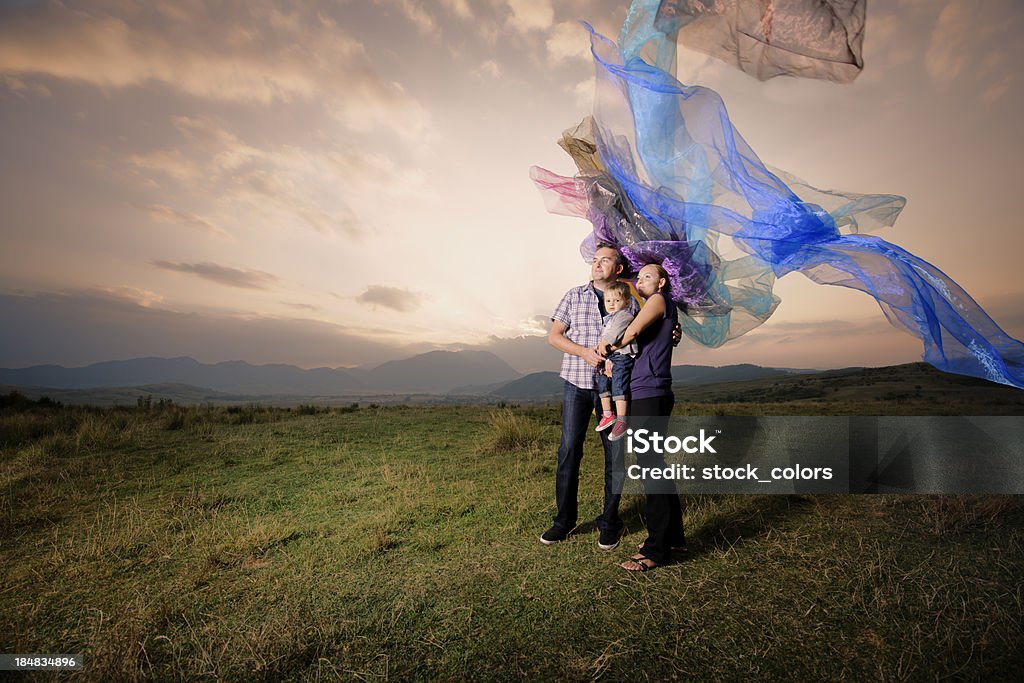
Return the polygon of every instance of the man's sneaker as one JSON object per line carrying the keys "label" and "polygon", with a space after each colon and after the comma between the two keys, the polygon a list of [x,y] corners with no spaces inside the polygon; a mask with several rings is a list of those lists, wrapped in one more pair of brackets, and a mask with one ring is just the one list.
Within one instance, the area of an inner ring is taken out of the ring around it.
{"label": "man's sneaker", "polygon": [[545,545],[552,545],[566,539],[568,535],[568,533],[555,526],[552,526],[539,537],[540,542]]}
{"label": "man's sneaker", "polygon": [[626,435],[627,427],[626,421],[622,420],[616,420],[614,427],[608,437],[608,441],[616,441],[622,438]]}
{"label": "man's sneaker", "polygon": [[614,531],[606,529],[601,529],[598,542],[598,547],[602,550],[612,550],[618,546],[621,535],[621,530]]}
{"label": "man's sneaker", "polygon": [[600,432],[614,425],[616,421],[616,416],[613,414],[607,415],[601,417],[595,431]]}

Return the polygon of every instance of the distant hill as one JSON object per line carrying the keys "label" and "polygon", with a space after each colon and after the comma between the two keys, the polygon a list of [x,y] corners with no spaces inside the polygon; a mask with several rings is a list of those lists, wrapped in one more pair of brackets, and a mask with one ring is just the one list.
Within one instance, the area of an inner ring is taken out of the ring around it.
{"label": "distant hill", "polygon": [[[974,378],[940,372],[923,362],[882,368],[854,368],[706,384],[674,384],[677,403],[761,403],[822,402],[838,406],[877,401],[945,406],[953,414],[963,414],[966,404],[992,406],[993,414],[1024,414],[1024,391]],[[293,406],[303,404],[334,405],[363,404],[473,404],[512,401],[527,403],[557,403],[561,399],[562,381],[555,372],[538,372],[511,381],[484,385],[459,387],[446,394],[423,392],[389,392],[342,395],[336,393],[304,394],[220,392],[209,388],[171,383],[89,389],[70,389],[0,385],[0,395],[17,391],[34,400],[44,396],[66,404],[112,405],[134,405],[139,397],[151,396],[153,402],[166,398],[182,405],[208,404],[221,405],[260,403],[264,405]]]}
{"label": "distant hill", "polygon": [[520,374],[504,361],[489,351],[435,351],[422,354],[406,359],[387,362],[361,374],[363,383],[377,391],[445,393],[461,386],[495,384],[519,378]]}
{"label": "distant hill", "polygon": [[140,398],[149,398],[151,403],[155,405],[161,400],[168,400],[183,406],[207,404],[217,406],[256,404],[268,406],[297,406],[305,404],[336,406],[387,404],[470,404],[479,402],[479,396],[468,399],[452,398],[436,394],[396,393],[339,395],[335,394],[250,394],[215,391],[211,389],[181,384],[166,383],[140,386],[85,389],[69,389],[0,385],[0,395],[18,392],[32,400],[37,400],[43,397],[68,405],[117,406],[135,406]]}
{"label": "distant hill", "polygon": [[[257,402],[276,405],[416,402],[421,403],[559,402],[563,384],[557,373],[548,371],[522,375],[489,351],[432,351],[369,369],[319,368],[308,370],[289,365],[254,365],[240,361],[204,364],[189,358],[147,358],[99,363],[77,369],[50,365],[14,370],[0,369],[0,393],[17,390],[34,399],[44,395],[65,403],[132,406],[139,397],[152,396],[152,400],[169,399],[180,404],[214,403],[221,404]],[[672,367],[677,401],[704,403],[907,400],[946,403],[954,401],[1024,401],[1024,392],[978,379],[945,373],[920,362],[896,366],[815,371],[772,368],[743,364],[715,367],[684,365]]]}
{"label": "distant hill", "polygon": [[0,369],[0,384],[57,389],[101,389],[176,384],[207,388],[212,391],[249,395],[335,396],[364,394],[422,392],[442,394],[460,385],[499,383],[518,378],[520,374],[495,355],[484,351],[434,351],[402,360],[388,362],[371,370],[350,371],[342,368],[317,368],[309,370],[286,364],[253,365],[243,361],[231,361],[207,365],[188,357],[170,358],[144,358],[96,363],[84,367],[70,368],[54,365],[43,365],[20,369]]}
{"label": "distant hill", "polygon": [[563,391],[564,382],[557,372],[539,372],[529,374],[519,379],[507,383],[491,392],[490,395],[502,398],[519,400],[530,399],[560,398]]}
{"label": "distant hill", "polygon": [[690,365],[677,365],[672,367],[673,384],[693,385],[787,376],[792,374],[796,371],[773,368],[768,368],[751,364],[737,364],[717,367]]}
{"label": "distant hill", "polygon": [[[461,395],[484,395],[498,397],[502,399],[539,401],[560,397],[562,393],[563,382],[558,373],[548,371],[531,373],[515,380],[497,385],[460,387],[451,393]],[[808,371],[768,368],[750,364],[741,364],[717,367],[687,365],[673,366],[672,371],[675,385],[696,385],[756,379],[785,377]]]}
{"label": "distant hill", "polygon": [[82,389],[124,387],[161,384],[183,384],[209,388],[215,391],[251,394],[271,393],[294,394],[347,394],[367,390],[344,369],[318,368],[308,370],[285,364],[253,365],[243,361],[231,361],[212,364],[203,364],[189,357],[173,358],[143,358],[95,363],[84,367],[70,368],[54,365],[44,365],[21,369],[0,369],[0,384],[68,389]]}
{"label": "distant hill", "polygon": [[129,406],[136,405],[138,399],[149,397],[154,403],[162,399],[172,401],[178,405],[217,404],[232,404],[252,402],[237,394],[217,392],[208,388],[172,383],[163,383],[130,387],[122,387],[73,389],[46,387],[19,387],[0,384],[0,394],[8,394],[15,390],[33,401],[45,396],[61,403],[70,405],[119,406]]}
{"label": "distant hill", "polygon": [[[458,386],[445,393],[449,396],[487,396],[512,382],[502,381],[488,384],[477,384]],[[513,383],[520,380],[512,380]],[[529,375],[523,376],[528,377]]]}
{"label": "distant hill", "polygon": [[[691,366],[673,366],[673,375],[676,380],[673,387],[678,401],[709,403],[725,402],[852,401],[894,401],[913,400],[943,403],[952,401],[967,402],[975,398],[980,401],[1007,401],[1024,403],[1024,391],[974,378],[942,372],[924,363],[874,368],[851,368],[823,371],[769,368],[746,364],[717,367]],[[563,380],[554,371],[530,374],[481,394],[479,398],[533,402],[560,401]]]}
{"label": "distant hill", "polygon": [[885,367],[841,369],[711,384],[674,386],[677,400],[707,403],[764,403],[798,401],[856,402],[861,401],[920,401],[939,404],[969,403],[973,401],[1024,406],[1024,391],[977,378],[942,372],[924,362]]}

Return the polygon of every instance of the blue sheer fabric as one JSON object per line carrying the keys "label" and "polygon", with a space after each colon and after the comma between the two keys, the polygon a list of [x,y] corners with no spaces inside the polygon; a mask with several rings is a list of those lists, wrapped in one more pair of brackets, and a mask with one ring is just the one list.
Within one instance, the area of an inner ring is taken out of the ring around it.
{"label": "blue sheer fabric", "polygon": [[[624,24],[620,47],[589,27],[597,77],[594,117],[564,135],[561,144],[574,157],[580,173],[574,178],[564,178],[535,167],[532,179],[545,191],[551,211],[588,218],[595,228],[580,248],[587,259],[599,240],[619,245],[633,268],[652,262],[662,263],[670,275],[672,297],[684,314],[679,318],[687,337],[714,348],[768,320],[780,301],[773,291],[775,278],[796,271],[819,283],[855,288],[875,297],[890,322],[923,340],[925,360],[939,368],[1024,388],[1024,344],[1006,334],[955,282],[931,264],[869,233],[893,224],[906,201],[896,195],[866,195],[820,190],[763,164],[732,125],[720,96],[708,87],[682,85],[674,78],[675,41],[653,25],[658,2],[636,0]],[[638,55],[642,51],[654,61],[652,65]]]}

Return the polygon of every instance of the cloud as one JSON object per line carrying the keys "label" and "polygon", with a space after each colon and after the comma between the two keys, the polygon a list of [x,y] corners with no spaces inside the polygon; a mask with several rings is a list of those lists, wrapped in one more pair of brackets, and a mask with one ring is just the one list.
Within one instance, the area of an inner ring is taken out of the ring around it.
{"label": "cloud", "polygon": [[203,166],[187,156],[179,149],[160,149],[147,152],[128,155],[125,160],[127,164],[143,171],[153,171],[183,183],[192,183],[200,179],[206,174],[206,170]]}
{"label": "cloud", "polygon": [[532,333],[545,335],[550,331],[552,324],[552,319],[547,315],[535,315],[523,321],[523,327],[527,329]]}
{"label": "cloud", "polygon": [[176,116],[172,121],[174,127],[192,147],[207,151],[209,155],[209,163],[219,172],[225,173],[234,171],[256,162],[268,159],[270,155],[265,149],[246,143],[221,123],[209,117],[201,116]]}
{"label": "cloud", "polygon": [[435,38],[440,36],[440,30],[435,20],[425,9],[421,0],[375,0],[375,4],[387,4],[397,6],[403,15],[416,26],[421,33]]}
{"label": "cloud", "polygon": [[551,61],[558,62],[574,59],[590,60],[590,47],[586,32],[578,22],[564,22],[555,26],[551,31],[546,42],[546,48]]}
{"label": "cloud", "polygon": [[[258,316],[222,311],[202,314],[172,310],[151,293],[127,287],[104,290],[81,290],[66,292],[0,293],[0,334],[6,342],[0,348],[0,367],[23,367],[46,363],[74,366],[109,360],[154,356],[161,357],[187,356],[209,363],[242,359],[251,363],[288,363],[304,367],[372,365],[442,348],[424,343],[409,344],[389,339],[395,333],[390,330],[351,327],[302,318]],[[561,354],[548,345],[545,336],[524,336],[508,338],[493,337],[482,345],[449,345],[448,349],[486,350],[496,354],[520,372],[558,370]],[[300,308],[307,304],[287,304]]]}
{"label": "cloud", "polygon": [[772,320],[716,349],[703,347],[685,338],[675,352],[675,364],[688,363],[710,365],[749,363],[773,367],[810,368],[832,368],[856,366],[873,366],[911,362],[919,359],[921,352],[921,342],[912,336],[889,325],[882,315],[870,318],[799,321]]}
{"label": "cloud", "polygon": [[136,206],[156,220],[165,222],[176,223],[197,229],[213,236],[226,239],[230,237],[225,231],[198,216],[180,211],[168,206],[157,204],[136,205]]}
{"label": "cloud", "polygon": [[984,301],[980,301],[986,311],[995,321],[999,326],[1011,336],[1019,339],[1024,338],[1024,305],[1020,302],[1024,302],[1024,292],[1015,292],[998,295],[987,296]]}
{"label": "cloud", "polygon": [[502,70],[499,64],[492,60],[486,60],[477,67],[472,73],[476,76],[482,78],[494,80],[498,79],[502,75]]}
{"label": "cloud", "polygon": [[326,210],[320,207],[317,202],[310,200],[302,190],[302,186],[290,179],[263,169],[254,169],[232,179],[235,198],[249,203],[260,213],[266,213],[266,208],[272,208],[287,216],[296,217],[321,234],[341,233],[356,237],[361,231],[359,222],[354,212],[343,204],[338,203],[333,210]]}
{"label": "cloud", "polygon": [[990,103],[998,100],[1008,91],[1015,78],[1014,59],[1007,60],[1004,53],[1019,44],[1020,32],[1024,26],[1024,16],[1010,0],[990,0],[984,3],[978,3],[967,0],[951,0],[941,11],[931,36],[925,57],[926,70],[936,83],[947,85],[967,75],[983,89],[983,98]]}
{"label": "cloud", "polygon": [[989,104],[993,104],[999,100],[1009,92],[1015,80],[1013,74],[1006,74],[1000,80],[989,87],[982,93],[982,99]]}
{"label": "cloud", "polygon": [[328,111],[351,130],[366,131],[384,126],[412,139],[421,139],[430,125],[426,111],[400,84],[379,76],[364,45],[329,17],[300,3],[283,10],[267,2],[246,3],[243,17],[229,16],[218,3],[190,3],[118,6],[116,15],[99,5],[52,2],[29,6],[0,6],[0,73],[21,78],[44,77],[87,84],[109,90],[157,85],[207,100],[266,106],[275,103],[322,102]]}
{"label": "cloud", "polygon": [[[226,311],[196,313],[171,310],[155,293],[126,286],[104,290],[83,290],[61,293],[0,293],[0,367],[21,367],[43,363],[77,365],[106,360],[150,356],[174,357],[186,355],[206,363],[240,359],[253,363],[290,363],[305,367],[374,364],[440,348],[430,344],[407,344],[392,330],[358,328],[302,318],[262,316]],[[779,367],[838,367],[900,363],[916,360],[920,353],[920,341],[894,330],[880,317],[869,319],[804,322],[771,322],[721,348],[710,350],[685,340],[674,353],[674,362],[711,365],[750,363]],[[520,372],[558,371],[561,356],[541,334],[510,337],[493,336],[481,345],[455,344],[444,348],[486,350],[496,354]],[[1019,336],[1024,328],[1020,293],[993,299],[989,308],[1009,334]],[[307,304],[288,304],[300,308]]]}
{"label": "cloud", "polygon": [[361,213],[378,219],[388,206],[406,205],[414,201],[434,202],[437,198],[426,173],[411,162],[403,162],[401,153],[394,157],[377,148],[364,149],[350,142],[329,136],[319,137],[307,147],[263,141],[262,148],[241,138],[224,124],[209,117],[181,116],[173,120],[174,129],[181,135],[172,147],[129,155],[128,164],[139,171],[159,189],[172,180],[194,200],[199,187],[209,193],[209,201],[219,207],[223,220],[248,224],[242,209],[251,210],[252,220],[284,228],[297,220],[320,233],[362,237],[369,230],[360,219]]}
{"label": "cloud", "polygon": [[509,25],[522,33],[535,30],[545,31],[553,25],[554,19],[554,11],[550,0],[507,0],[507,6],[511,12],[508,19]]}
{"label": "cloud", "polygon": [[101,288],[97,291],[107,294],[115,298],[133,302],[140,306],[148,308],[156,304],[163,302],[164,297],[151,291],[133,287],[121,286],[119,287]]}
{"label": "cloud", "polygon": [[64,293],[0,294],[0,335],[5,341],[0,347],[0,367],[22,367],[45,363],[58,363],[66,366],[81,365],[108,360],[151,356],[166,357],[189,356],[206,363],[243,359],[251,363],[291,363],[305,368],[378,363],[409,356],[424,349],[390,342],[379,335],[360,334],[350,327],[302,318],[258,316],[228,312],[205,314],[177,311],[159,305],[141,305],[131,291],[78,290]]}
{"label": "cloud", "polygon": [[469,19],[473,17],[469,6],[466,0],[441,0],[441,4],[450,12],[461,19]]}
{"label": "cloud", "polygon": [[932,34],[926,56],[926,67],[930,76],[938,82],[948,82],[957,78],[965,69],[969,61],[970,30],[968,25],[975,4],[954,1],[947,4],[940,14],[935,28]]}
{"label": "cloud", "polygon": [[291,302],[283,301],[279,302],[290,307],[295,308],[302,310],[315,311],[319,311],[322,309],[318,306],[314,305],[305,303],[297,302]]}
{"label": "cloud", "polygon": [[269,289],[281,282],[280,278],[264,271],[238,269],[209,262],[197,263],[177,263],[160,260],[150,261],[150,264],[164,270],[196,275],[202,278],[216,283],[233,287],[248,289],[265,290]]}
{"label": "cloud", "polygon": [[892,77],[893,68],[909,64],[919,59],[924,52],[928,38],[927,31],[921,33],[921,27],[926,26],[926,20],[921,11],[904,10],[898,14],[887,14],[873,6],[864,40],[864,51],[868,65],[858,78],[860,83],[880,84]]}
{"label": "cloud", "polygon": [[[435,138],[427,110],[398,83],[381,76],[356,27],[329,14],[345,15],[334,6],[310,2],[287,3],[255,2],[232,6],[191,1],[152,4],[131,2],[0,4],[0,79],[18,94],[63,85],[60,81],[96,86],[109,98],[120,90],[134,89],[130,101],[147,103],[171,93],[186,97],[171,109],[190,113],[172,118],[175,140],[158,117],[149,123],[146,142],[136,136],[101,142],[99,158],[90,162],[105,173],[153,194],[133,201],[156,220],[186,225],[221,237],[264,226],[285,230],[306,226],[321,234],[359,238],[391,221],[394,208],[415,200],[432,201],[436,196],[418,163]],[[395,5],[428,17],[429,4],[408,1]]]}
{"label": "cloud", "polygon": [[559,370],[562,357],[561,353],[548,344],[546,336],[530,335],[523,335],[514,337],[491,336],[485,343],[477,345],[451,345],[451,350],[484,350],[495,354],[519,372],[524,373]]}
{"label": "cloud", "polygon": [[[296,218],[321,233],[357,234],[361,229],[354,213],[335,193],[324,197],[314,196],[313,190],[320,182],[337,182],[338,168],[328,169],[330,158],[319,152],[322,162],[305,158],[312,153],[282,145],[274,145],[261,149],[247,143],[217,122],[204,117],[176,117],[173,123],[182,138],[175,147],[130,155],[127,162],[140,171],[158,174],[179,183],[194,197],[196,187],[206,188],[212,195],[211,200],[221,205],[247,204],[264,216],[272,215],[276,224],[286,222],[288,217]],[[150,212],[156,217],[199,226],[199,224],[161,209]],[[195,217],[200,223],[209,221]],[[238,212],[226,211],[230,216]]]}
{"label": "cloud", "polygon": [[594,104],[595,94],[595,82],[593,78],[589,78],[579,82],[570,88],[569,91],[572,95],[577,105],[584,107],[588,109],[592,108]]}
{"label": "cloud", "polygon": [[0,79],[14,95],[20,98],[24,98],[30,93],[44,98],[48,98],[52,97],[52,93],[45,85],[33,83],[27,83],[17,78],[6,75],[0,75]]}
{"label": "cloud", "polygon": [[411,312],[421,308],[423,301],[422,295],[415,293],[410,290],[378,285],[369,285],[365,292],[356,297],[356,301],[362,304],[372,306],[382,306],[401,313]]}

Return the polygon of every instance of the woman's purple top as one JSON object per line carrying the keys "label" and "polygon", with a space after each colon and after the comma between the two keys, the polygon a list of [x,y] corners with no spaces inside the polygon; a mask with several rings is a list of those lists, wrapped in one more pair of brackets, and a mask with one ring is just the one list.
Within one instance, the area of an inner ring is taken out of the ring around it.
{"label": "woman's purple top", "polygon": [[671,358],[673,349],[672,336],[678,317],[677,309],[672,301],[659,292],[651,296],[662,296],[665,303],[665,314],[641,331],[637,339],[640,346],[640,351],[635,361],[630,384],[631,399],[653,398],[672,394]]}

